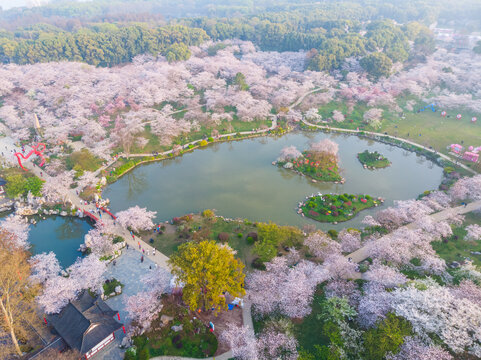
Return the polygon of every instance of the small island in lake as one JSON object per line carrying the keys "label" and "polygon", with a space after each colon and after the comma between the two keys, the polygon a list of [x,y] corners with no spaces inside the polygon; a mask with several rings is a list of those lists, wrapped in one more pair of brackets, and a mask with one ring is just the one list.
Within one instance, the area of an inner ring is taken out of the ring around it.
{"label": "small island in lake", "polygon": [[291,170],[311,178],[313,182],[321,181],[324,182],[338,182],[343,183],[344,179],[339,174],[338,144],[328,139],[324,139],[316,143],[312,143],[309,148],[301,153],[295,146],[291,146],[283,148],[277,162],[272,163],[280,167]]}
{"label": "small island in lake", "polygon": [[365,168],[374,169],[383,168],[387,167],[391,165],[391,162],[386,158],[382,155],[376,151],[372,152],[365,150],[364,152],[356,154],[359,160],[364,167]]}
{"label": "small island in lake", "polygon": [[332,194],[318,195],[307,197],[305,202],[299,204],[299,208],[298,213],[320,222],[325,222],[334,223],[347,221],[355,217],[358,212],[372,207],[377,206],[383,202],[382,198],[374,199],[368,195],[360,195],[344,194],[340,195]]}

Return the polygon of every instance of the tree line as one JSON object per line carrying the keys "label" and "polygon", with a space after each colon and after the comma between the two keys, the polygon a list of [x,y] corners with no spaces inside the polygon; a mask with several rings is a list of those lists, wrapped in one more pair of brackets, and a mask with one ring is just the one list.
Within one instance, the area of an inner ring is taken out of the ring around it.
{"label": "tree line", "polygon": [[198,45],[209,38],[204,30],[180,25],[174,25],[150,27],[146,24],[134,24],[123,26],[112,24],[95,24],[70,33],[48,25],[37,25],[31,28],[12,32],[4,31],[0,32],[0,60],[5,63],[30,64],[39,62],[62,61],[79,61],[98,66],[111,66],[131,61],[137,55],[145,53],[162,54],[172,61],[189,59],[190,53],[187,46]]}

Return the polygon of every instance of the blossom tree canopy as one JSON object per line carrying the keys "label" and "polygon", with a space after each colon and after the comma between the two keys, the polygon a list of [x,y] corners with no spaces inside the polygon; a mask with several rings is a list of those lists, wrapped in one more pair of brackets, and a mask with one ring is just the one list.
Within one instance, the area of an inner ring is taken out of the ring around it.
{"label": "blossom tree canopy", "polygon": [[50,252],[48,253],[44,253],[38,254],[32,257],[29,261],[31,265],[32,274],[31,279],[36,283],[43,283],[52,278],[58,276],[61,270],[61,267],[55,253]]}
{"label": "blossom tree canopy", "polygon": [[228,323],[226,329],[223,330],[220,335],[220,339],[225,342],[228,343],[232,351],[232,355],[237,359],[246,360],[258,360],[257,340],[254,333],[253,329],[244,325],[238,327],[232,323]]}
{"label": "blossom tree canopy", "polygon": [[26,249],[30,247],[30,244],[28,243],[29,225],[26,219],[16,215],[10,215],[0,222],[0,227],[5,231],[9,238],[12,243],[17,247]]}
{"label": "blossom tree canopy", "polygon": [[308,247],[310,252],[315,256],[321,260],[325,260],[330,256],[334,254],[340,254],[341,250],[341,246],[337,241],[332,240],[330,236],[320,231],[318,231],[309,235],[304,241],[304,245]]}
{"label": "blossom tree canopy", "polygon": [[450,192],[451,197],[455,200],[481,200],[481,175],[477,175],[472,177],[465,177],[459,180],[451,187]]}
{"label": "blossom tree canopy", "polygon": [[135,323],[134,332],[141,334],[150,328],[152,321],[156,319],[163,306],[160,297],[169,288],[171,276],[165,269],[159,267],[145,274],[140,280],[145,286],[147,289],[124,299],[127,311],[131,319],[133,319]]}
{"label": "blossom tree canopy", "polygon": [[93,255],[88,256],[78,260],[66,270],[70,277],[64,277],[59,275],[49,277],[44,284],[43,293],[37,297],[37,301],[47,314],[60,312],[63,307],[77,296],[82,289],[89,289],[94,292],[98,292],[103,282],[103,274],[106,269],[106,264],[98,259]]}
{"label": "blossom tree canopy", "polygon": [[363,116],[363,120],[369,125],[375,128],[377,128],[381,125],[381,121],[383,112],[383,110],[378,108],[372,108],[365,112]]}
{"label": "blossom tree canopy", "polygon": [[467,235],[465,236],[465,240],[475,241],[477,240],[481,240],[481,226],[476,224],[471,224],[473,225],[469,225],[466,227]]}
{"label": "blossom tree canopy", "polygon": [[281,151],[280,155],[278,159],[280,161],[284,161],[293,160],[298,158],[303,155],[302,154],[295,146],[287,146],[289,147],[284,147]]}
{"label": "blossom tree canopy", "polygon": [[153,220],[158,212],[153,211],[149,211],[145,208],[141,208],[137,205],[126,210],[121,211],[116,214],[118,223],[125,227],[130,228],[134,231],[139,231],[152,229],[154,226]]}
{"label": "blossom tree canopy", "polygon": [[338,144],[328,139],[323,139],[318,142],[312,143],[310,147],[310,151],[314,152],[325,153],[332,155],[337,156],[339,148]]}

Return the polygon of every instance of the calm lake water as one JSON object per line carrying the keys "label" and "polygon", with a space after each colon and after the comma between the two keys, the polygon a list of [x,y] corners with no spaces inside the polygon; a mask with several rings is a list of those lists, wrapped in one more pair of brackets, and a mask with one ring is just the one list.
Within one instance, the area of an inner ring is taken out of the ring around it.
{"label": "calm lake water", "polygon": [[[245,218],[255,221],[272,221],[279,224],[301,226],[306,223],[312,223],[322,229],[352,227],[358,226],[365,215],[371,214],[380,208],[375,208],[361,212],[355,219],[336,225],[322,224],[300,216],[295,211],[299,201],[314,193],[342,193],[365,194],[386,199],[384,206],[392,205],[393,201],[414,198],[425,190],[436,189],[442,178],[442,169],[425,158],[398,148],[353,136],[330,134],[296,132],[278,138],[266,137],[212,145],[177,158],[140,166],[123,177],[104,191],[103,196],[110,199],[112,210],[117,211],[136,205],[157,211],[157,221],[163,221],[192,212],[197,212],[207,209],[215,209],[218,215],[235,218]],[[311,141],[318,141],[327,137],[339,144],[339,152],[342,175],[346,180],[346,184],[313,183],[307,178],[271,165],[285,146],[295,145],[300,150],[306,149]],[[388,158],[393,164],[389,168],[372,171],[364,169],[356,158],[356,154],[367,149],[371,151],[377,150]]]}
{"label": "calm lake water", "polygon": [[47,219],[39,221],[30,227],[29,241],[32,245],[31,251],[35,254],[52,251],[55,253],[62,267],[66,268],[72,264],[82,254],[76,250],[84,240],[85,234],[92,228],[87,221],[78,218],[64,217],[56,216],[58,217],[48,217]]}

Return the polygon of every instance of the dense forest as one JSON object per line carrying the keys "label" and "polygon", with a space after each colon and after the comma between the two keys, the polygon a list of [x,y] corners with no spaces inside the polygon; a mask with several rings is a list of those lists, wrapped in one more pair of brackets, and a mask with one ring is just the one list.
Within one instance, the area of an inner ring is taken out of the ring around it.
{"label": "dense forest", "polygon": [[[427,27],[418,22],[412,22],[400,25],[391,20],[369,20],[372,15],[371,9],[355,3],[327,3],[314,9],[309,5],[291,4],[294,10],[270,11],[254,16],[249,15],[227,18],[213,18],[207,17],[175,19],[168,26],[158,17],[148,22],[119,21],[114,24],[101,22],[91,23],[71,20],[70,25],[63,28],[50,24],[38,24],[10,31],[6,30],[0,32],[0,60],[5,63],[11,62],[21,64],[64,60],[81,61],[100,66],[110,66],[130,61],[137,55],[147,53],[166,56],[169,61],[185,60],[190,56],[188,46],[196,45],[208,39],[223,40],[235,38],[251,41],[262,50],[281,51],[291,51],[308,50],[308,67],[313,70],[328,71],[339,68],[346,58],[363,58],[361,65],[374,77],[388,75],[393,63],[424,57],[434,51],[434,43]],[[74,16],[78,13],[88,17],[98,16],[105,4],[100,2],[90,5],[83,3],[58,8],[45,6],[28,10],[33,13],[43,10],[42,16]],[[414,47],[410,46],[409,41],[414,42]],[[53,14],[48,9],[57,10]]]}

